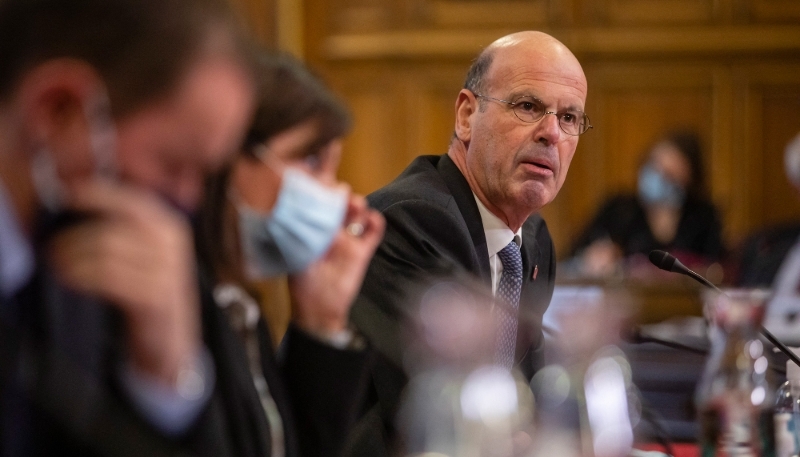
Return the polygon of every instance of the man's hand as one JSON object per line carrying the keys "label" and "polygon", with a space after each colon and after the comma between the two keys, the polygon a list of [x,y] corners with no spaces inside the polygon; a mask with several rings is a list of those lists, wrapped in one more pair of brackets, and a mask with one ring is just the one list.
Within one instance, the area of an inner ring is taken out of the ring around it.
{"label": "man's hand", "polygon": [[385,221],[380,213],[368,207],[365,197],[357,195],[351,195],[344,223],[326,254],[303,272],[289,276],[289,288],[292,304],[294,322],[302,329],[312,334],[323,336],[335,334],[347,328],[350,307],[361,286],[368,265],[384,233]]}
{"label": "man's hand", "polygon": [[125,315],[133,367],[175,387],[181,370],[200,350],[199,302],[191,230],[186,220],[152,194],[109,182],[92,182],[73,189],[70,209],[90,215],[87,220],[59,232],[52,241],[50,254],[56,273],[66,285],[80,292],[99,297],[118,307]]}

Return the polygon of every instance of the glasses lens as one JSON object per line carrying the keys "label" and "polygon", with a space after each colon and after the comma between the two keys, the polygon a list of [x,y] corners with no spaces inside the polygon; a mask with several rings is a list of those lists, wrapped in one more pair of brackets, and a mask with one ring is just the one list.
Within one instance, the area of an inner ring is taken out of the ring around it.
{"label": "glasses lens", "polygon": [[[524,96],[511,103],[513,111],[518,118],[524,122],[529,123],[533,123],[539,121],[546,113],[545,105],[539,100],[533,97],[528,96]],[[572,135],[580,135],[586,132],[590,128],[588,116],[580,111],[567,111],[557,115],[561,129],[566,133]]]}
{"label": "glasses lens", "polygon": [[582,135],[588,128],[589,123],[586,115],[580,112],[566,112],[559,115],[559,123],[563,131],[571,135]]}
{"label": "glasses lens", "polygon": [[544,115],[545,109],[543,103],[533,97],[529,97],[522,97],[513,102],[513,110],[519,119],[525,122],[534,122],[540,119]]}
{"label": "glasses lens", "polygon": [[558,122],[562,130],[571,135],[580,135],[584,130],[586,124],[585,119],[585,115],[579,111],[567,111],[562,113],[558,114]]}

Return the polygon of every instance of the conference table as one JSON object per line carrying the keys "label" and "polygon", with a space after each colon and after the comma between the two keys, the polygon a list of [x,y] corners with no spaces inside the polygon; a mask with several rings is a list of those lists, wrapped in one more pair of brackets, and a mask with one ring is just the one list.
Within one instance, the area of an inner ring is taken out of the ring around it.
{"label": "conference table", "polygon": [[[625,318],[620,321],[617,344],[624,352],[631,366],[632,380],[638,390],[646,415],[639,433],[655,435],[659,432],[649,428],[653,418],[660,423],[673,442],[694,443],[698,435],[698,427],[695,420],[694,393],[706,361],[706,356],[703,352],[708,350],[707,327],[703,314],[703,294],[706,289],[689,278],[675,275],[656,275],[651,277],[617,279],[609,281],[580,278],[558,279],[550,308],[543,318],[547,338],[564,338],[562,317],[580,318],[582,308],[596,306],[599,301],[605,300],[605,305],[615,306],[615,299],[624,312]],[[786,356],[770,353],[771,365],[780,368],[785,366]],[[785,380],[779,372],[774,371],[769,385],[776,387]],[[657,343],[651,340],[664,340]]]}

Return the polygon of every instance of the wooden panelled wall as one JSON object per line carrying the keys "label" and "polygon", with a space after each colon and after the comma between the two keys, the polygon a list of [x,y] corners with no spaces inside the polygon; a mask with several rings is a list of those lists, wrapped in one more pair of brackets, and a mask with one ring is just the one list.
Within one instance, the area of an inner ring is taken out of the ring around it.
{"label": "wooden panelled wall", "polygon": [[488,43],[507,33],[530,28],[549,32],[570,47],[582,63],[590,85],[586,109],[595,128],[581,138],[566,184],[555,201],[543,211],[560,254],[608,194],[634,190],[637,164],[646,148],[660,133],[675,127],[694,127],[701,133],[710,193],[724,217],[725,237],[731,248],[754,229],[800,217],[800,198],[785,180],[782,164],[783,147],[800,129],[800,0],[294,0],[304,4],[303,39],[306,59],[341,94],[355,114],[355,129],[346,144],[340,175],[359,192],[368,193],[389,182],[417,155],[444,153],[452,133],[454,101],[472,58]]}

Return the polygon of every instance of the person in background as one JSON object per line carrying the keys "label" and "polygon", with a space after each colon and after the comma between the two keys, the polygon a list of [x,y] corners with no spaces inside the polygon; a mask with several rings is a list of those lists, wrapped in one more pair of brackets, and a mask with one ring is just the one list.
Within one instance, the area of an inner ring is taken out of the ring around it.
{"label": "person in background", "polygon": [[[795,295],[798,289],[800,277],[800,224],[796,222],[768,228],[751,235],[743,242],[738,264],[738,270],[735,285],[743,287],[773,287],[777,292]],[[787,178],[794,189],[800,194],[800,133],[786,147],[784,157],[784,167]]]}
{"label": "person in background", "polygon": [[571,258],[563,263],[565,273],[578,276],[603,277],[629,273],[630,269],[647,262],[649,252],[656,249],[667,251],[681,259],[688,266],[707,265],[719,260],[723,254],[720,217],[715,207],[706,197],[700,142],[696,134],[685,131],[678,131],[662,137],[648,150],[645,161],[639,168],[636,195],[621,195],[613,197],[605,203],[578,237],[571,250]]}
{"label": "person in background", "polygon": [[455,129],[446,155],[417,157],[396,180],[370,195],[367,200],[387,218],[387,233],[370,265],[362,290],[351,313],[353,321],[380,353],[373,371],[374,399],[355,439],[353,455],[382,455],[380,449],[390,445],[394,437],[394,414],[407,379],[401,335],[415,304],[408,293],[431,277],[467,276],[504,304],[495,308],[502,326],[491,352],[502,370],[520,370],[529,380],[544,363],[541,319],[550,302],[555,282],[555,252],[547,226],[537,212],[555,198],[565,180],[580,136],[591,127],[584,111],[588,85],[579,61],[561,42],[543,32],[525,31],[499,38],[483,50],[472,65],[455,102]]}
{"label": "person in background", "polygon": [[254,89],[249,47],[225,2],[214,0],[0,0],[0,456],[55,455],[229,455],[227,444],[220,430],[228,426],[218,412],[220,394],[215,383],[216,366],[202,338],[199,291],[191,228],[186,215],[198,205],[205,173],[220,166],[239,145],[252,110]]}
{"label": "person in background", "polygon": [[[267,440],[265,455],[339,456],[366,394],[369,354],[362,340],[348,326],[348,311],[360,286],[369,261],[383,235],[384,221],[379,213],[368,208],[364,198],[353,193],[335,178],[342,150],[342,138],[351,128],[347,109],[301,63],[290,57],[264,54],[259,61],[259,100],[257,112],[239,156],[221,173],[208,180],[206,197],[200,214],[197,238],[200,261],[211,277],[219,313],[225,315],[238,337],[229,339],[218,357],[228,359],[227,368],[241,379],[249,379],[251,414],[259,417]],[[266,323],[260,313],[258,295],[250,286],[252,281],[288,273],[293,318],[282,343],[279,361],[275,357]]]}

